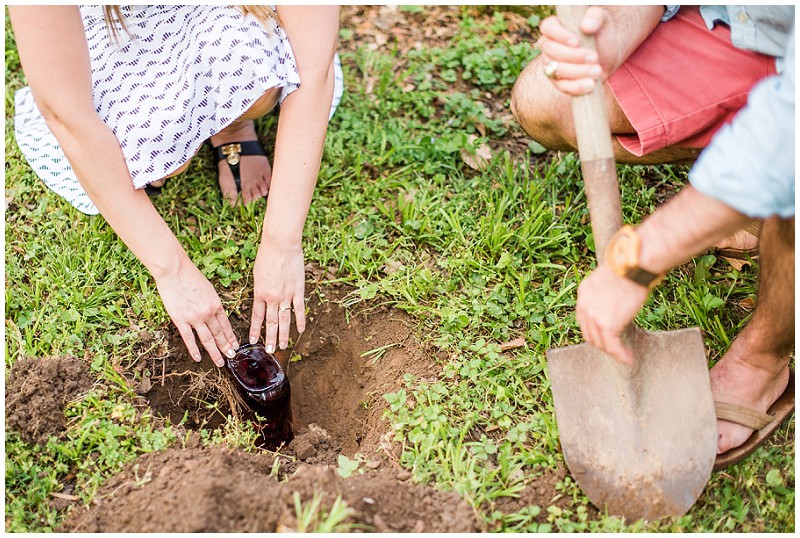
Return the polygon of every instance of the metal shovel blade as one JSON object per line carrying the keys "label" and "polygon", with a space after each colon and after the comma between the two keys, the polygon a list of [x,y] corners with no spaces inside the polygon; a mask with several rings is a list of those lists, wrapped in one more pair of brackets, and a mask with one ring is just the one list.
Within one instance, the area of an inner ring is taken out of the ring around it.
{"label": "metal shovel blade", "polygon": [[664,332],[649,332],[633,327],[625,337],[637,361],[633,367],[620,363],[588,343],[547,351],[547,358],[562,451],[568,467],[580,487],[594,505],[629,521],[684,515],[695,502],[710,477],[716,455],[717,427],[702,336],[698,328]]}

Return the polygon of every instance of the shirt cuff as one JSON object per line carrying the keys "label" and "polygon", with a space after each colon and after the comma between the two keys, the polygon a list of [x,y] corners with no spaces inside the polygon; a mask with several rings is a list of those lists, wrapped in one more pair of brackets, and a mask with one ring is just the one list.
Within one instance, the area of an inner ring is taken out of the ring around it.
{"label": "shirt cuff", "polygon": [[681,6],[679,5],[665,5],[665,12],[661,19],[661,22],[666,22],[673,18],[676,13],[677,13]]}

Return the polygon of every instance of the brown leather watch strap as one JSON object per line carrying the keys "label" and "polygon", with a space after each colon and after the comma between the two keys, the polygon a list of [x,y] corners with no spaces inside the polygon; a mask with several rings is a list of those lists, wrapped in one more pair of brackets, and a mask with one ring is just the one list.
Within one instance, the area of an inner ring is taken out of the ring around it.
{"label": "brown leather watch strap", "polygon": [[650,289],[659,283],[663,275],[654,273],[638,267],[630,269],[626,275],[627,278],[649,289]]}

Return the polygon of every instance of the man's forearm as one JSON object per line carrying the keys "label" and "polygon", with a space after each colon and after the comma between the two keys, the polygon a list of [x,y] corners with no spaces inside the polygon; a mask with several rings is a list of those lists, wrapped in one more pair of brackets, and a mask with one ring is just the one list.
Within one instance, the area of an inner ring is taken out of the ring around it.
{"label": "man's forearm", "polygon": [[638,48],[657,27],[664,12],[664,5],[637,6],[619,5],[603,6],[607,11],[616,30],[618,56],[615,68],[625,62]]}
{"label": "man's forearm", "polygon": [[747,223],[750,218],[727,205],[688,186],[671,200],[658,209],[638,226],[638,234],[642,242],[642,250],[640,256],[640,264],[642,268],[655,273],[662,273],[702,252],[720,240],[730,235]]}

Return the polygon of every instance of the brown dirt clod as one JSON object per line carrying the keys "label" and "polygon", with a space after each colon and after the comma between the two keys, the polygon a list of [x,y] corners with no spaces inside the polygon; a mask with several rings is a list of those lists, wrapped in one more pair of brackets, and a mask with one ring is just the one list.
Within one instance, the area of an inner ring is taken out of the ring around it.
{"label": "brown dirt clod", "polygon": [[64,408],[69,402],[79,397],[91,388],[91,377],[88,373],[88,367],[82,360],[72,357],[47,357],[45,358],[24,358],[16,362],[10,370],[6,385],[5,403],[6,411],[6,426],[9,431],[17,432],[25,442],[44,444],[50,436],[57,436],[67,429]]}

